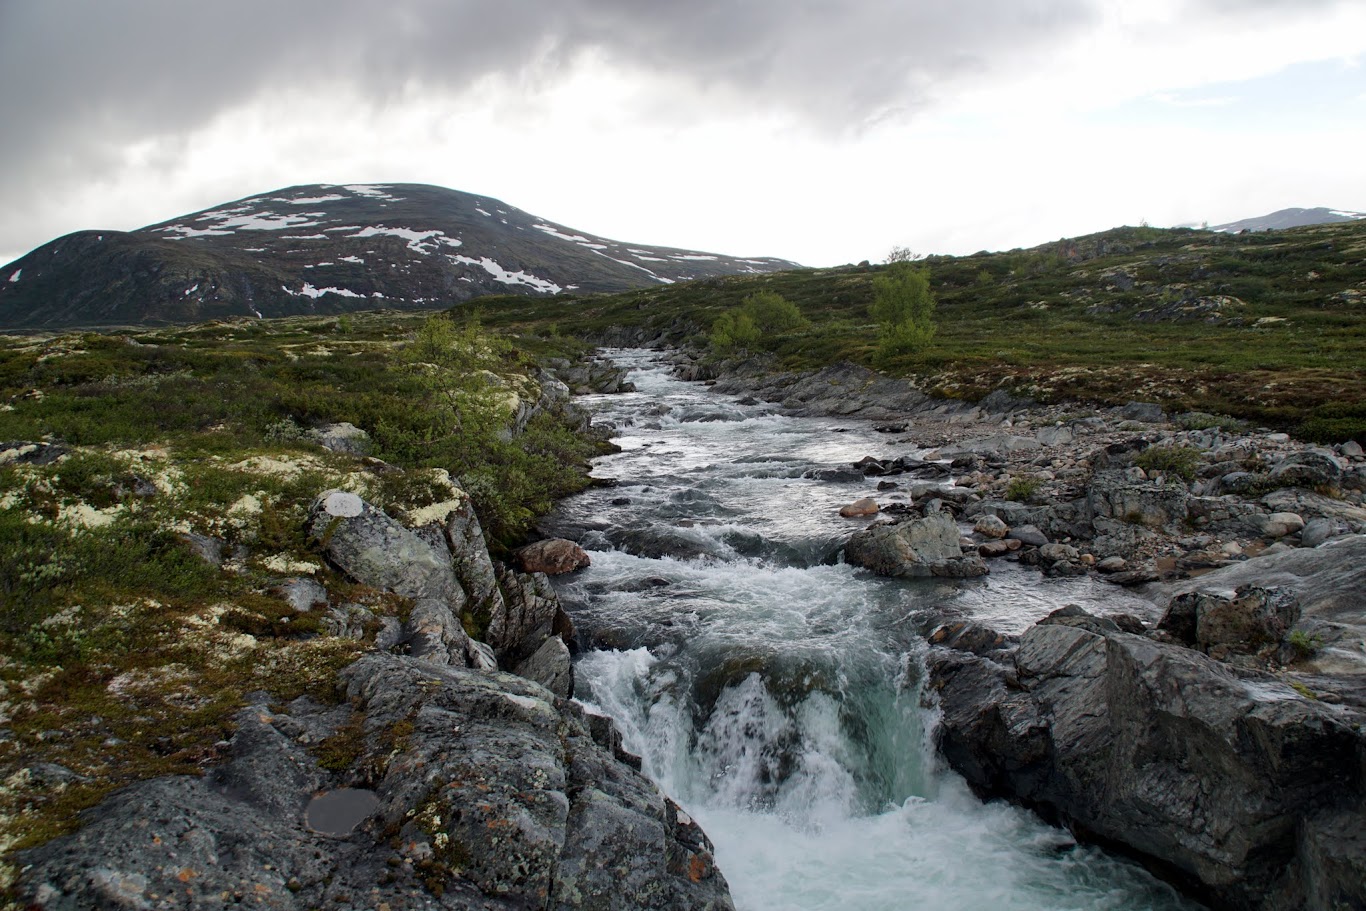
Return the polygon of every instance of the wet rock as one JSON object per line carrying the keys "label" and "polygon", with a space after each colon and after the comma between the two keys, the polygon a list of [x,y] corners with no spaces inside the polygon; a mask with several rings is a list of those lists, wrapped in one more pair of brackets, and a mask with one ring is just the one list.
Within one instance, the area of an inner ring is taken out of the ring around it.
{"label": "wet rock", "polygon": [[858,532],[845,546],[845,558],[852,564],[865,567],[881,575],[906,577],[933,576],[963,578],[987,574],[986,566],[977,555],[964,556],[960,550],[957,524],[945,513],[935,513],[925,517],[888,525],[877,525]]}
{"label": "wet rock", "polygon": [[1232,593],[1194,591],[1173,598],[1158,625],[1158,629],[1167,632],[1182,643],[1218,657],[1226,657],[1230,654],[1252,655],[1274,650],[1300,616],[1300,607],[1292,592],[1245,585]]}
{"label": "wet rock", "polygon": [[1047,563],[1056,563],[1064,561],[1071,562],[1077,562],[1081,559],[1078,549],[1070,545],[1058,543],[1046,543],[1038,547],[1039,556]]}
{"label": "wet rock", "polygon": [[928,640],[931,645],[939,646],[980,655],[1000,651],[1016,641],[982,624],[969,621],[955,621],[938,626],[929,636]]}
{"label": "wet rock", "polygon": [[1006,522],[994,515],[982,515],[975,523],[973,527],[974,532],[989,538],[997,539],[1004,538],[1010,530]]}
{"label": "wet rock", "polygon": [[358,456],[365,456],[369,454],[371,446],[370,436],[367,432],[348,422],[323,425],[312,430],[310,435],[317,443],[330,451]]}
{"label": "wet rock", "polygon": [[990,559],[1004,556],[1011,552],[1009,542],[1000,540],[993,540],[981,544],[977,549],[979,556]]}
{"label": "wet rock", "polygon": [[1312,907],[1354,907],[1366,901],[1366,844],[1357,838],[1337,845],[1330,864],[1316,860],[1317,832],[1340,831],[1346,817],[1361,821],[1366,714],[1309,700],[1273,677],[1235,670],[1200,653],[1073,617],[1069,623],[1041,622],[1024,633],[1012,661],[934,647],[927,656],[928,684],[942,713],[938,735],[941,752],[981,795],[1003,797],[1038,809],[1084,835],[1118,845],[1155,862],[1219,907],[1244,911],[1283,911]]}
{"label": "wet rock", "polygon": [[871,498],[861,498],[839,509],[839,515],[846,518],[863,517],[877,514],[879,510],[877,502]]}
{"label": "wet rock", "polygon": [[514,552],[514,560],[523,572],[556,575],[569,573],[590,565],[591,560],[588,554],[577,543],[560,538],[535,542]]}

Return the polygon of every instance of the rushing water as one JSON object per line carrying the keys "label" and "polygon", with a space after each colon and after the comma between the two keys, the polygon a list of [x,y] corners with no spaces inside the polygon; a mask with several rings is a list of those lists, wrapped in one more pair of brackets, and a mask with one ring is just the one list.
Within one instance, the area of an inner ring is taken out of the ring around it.
{"label": "rushing water", "polygon": [[[918,454],[914,438],[888,436],[859,421],[789,417],[673,378],[650,352],[626,349],[613,356],[632,367],[637,393],[589,398],[587,404],[618,427],[619,454],[600,460],[594,474],[619,481],[566,501],[550,522],[551,530],[579,540],[592,554],[592,566],[561,586],[560,595],[591,647],[576,663],[577,697],[617,720],[629,749],[643,757],[645,771],[697,818],[715,843],[718,861],[741,911],[809,909],[969,911],[1195,909],[1136,866],[1087,847],[1012,806],[978,803],[959,777],[937,764],[929,739],[934,715],[921,704],[921,660],[925,632],[946,617],[972,617],[1014,632],[1066,602],[1101,611],[1151,612],[1149,605],[1085,578],[1046,580],[1035,571],[1000,562],[981,581],[888,580],[840,563],[839,547],[860,521],[838,518],[838,507],[873,492],[873,482],[831,473],[861,458]],[[875,493],[883,504],[909,497],[928,482],[905,482],[901,490]]]}

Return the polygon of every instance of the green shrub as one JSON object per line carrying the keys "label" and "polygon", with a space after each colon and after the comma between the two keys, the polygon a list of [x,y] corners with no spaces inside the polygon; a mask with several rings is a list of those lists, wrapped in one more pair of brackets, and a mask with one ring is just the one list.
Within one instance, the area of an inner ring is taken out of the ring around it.
{"label": "green shrub", "polygon": [[1199,450],[1188,446],[1165,446],[1146,449],[1135,458],[1135,464],[1148,472],[1160,472],[1176,476],[1188,482],[1194,479],[1201,457]]}
{"label": "green shrub", "polygon": [[869,313],[879,326],[878,359],[883,361],[923,351],[933,339],[936,327],[933,320],[935,301],[929,286],[929,271],[924,268],[917,268],[906,262],[896,262],[873,280],[874,297]]}
{"label": "green shrub", "polygon": [[1013,477],[1008,484],[1005,494],[1006,499],[1018,502],[1026,502],[1040,490],[1042,483],[1038,478],[1028,477]]}
{"label": "green shrub", "polygon": [[750,317],[755,325],[763,334],[790,332],[807,327],[809,322],[795,305],[778,293],[767,290],[761,290],[747,297],[742,304],[742,312]]}
{"label": "green shrub", "polygon": [[761,332],[751,316],[744,312],[724,313],[715,320],[709,339],[710,346],[719,353],[727,354],[739,350],[746,350],[758,343],[761,337]]}

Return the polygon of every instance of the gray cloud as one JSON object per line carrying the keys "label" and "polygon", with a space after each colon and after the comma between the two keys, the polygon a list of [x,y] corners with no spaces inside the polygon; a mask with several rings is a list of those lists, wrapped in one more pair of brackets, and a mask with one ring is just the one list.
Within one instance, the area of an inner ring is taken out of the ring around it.
{"label": "gray cloud", "polygon": [[[483,76],[505,75],[532,89],[554,84],[584,52],[659,72],[738,104],[795,114],[819,129],[842,132],[918,110],[964,74],[993,74],[1069,39],[1095,21],[1104,0],[695,0],[683,3],[616,0],[352,0],[233,0],[226,2],[172,0],[0,0],[0,189],[11,207],[35,206],[56,187],[94,180],[114,180],[124,170],[123,148],[142,140],[164,153],[219,113],[286,90],[347,94],[381,107],[417,90],[426,95],[461,94]],[[1235,0],[1190,0],[1193,9],[1220,16]],[[1303,0],[1253,0],[1261,8],[1302,9]],[[0,249],[13,242],[0,233]]]}

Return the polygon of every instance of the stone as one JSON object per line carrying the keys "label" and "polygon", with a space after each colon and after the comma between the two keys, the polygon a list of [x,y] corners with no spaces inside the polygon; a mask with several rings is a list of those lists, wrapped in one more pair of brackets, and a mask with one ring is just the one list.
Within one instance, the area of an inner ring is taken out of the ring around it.
{"label": "stone", "polygon": [[1180,595],[1172,599],[1157,627],[1189,646],[1217,656],[1233,653],[1251,655],[1278,645],[1300,616],[1300,607],[1292,592],[1245,585],[1232,593],[1195,591]]}
{"label": "stone", "polygon": [[1361,444],[1353,440],[1349,440],[1338,447],[1339,454],[1344,457],[1349,458],[1360,458],[1366,453]]}
{"label": "stone", "polygon": [[1190,493],[1183,485],[1157,485],[1143,482],[1137,483],[1114,471],[1096,472],[1088,488],[1086,501],[1093,518],[1108,518],[1134,525],[1177,530],[1189,516]]}
{"label": "stone", "polygon": [[982,655],[1001,650],[1011,643],[1009,639],[990,627],[972,621],[953,621],[939,626],[928,636],[929,644]]}
{"label": "stone", "polygon": [[296,612],[307,613],[317,606],[326,607],[329,602],[328,591],[314,579],[294,578],[285,581],[273,587],[272,593],[286,601]]}
{"label": "stone", "polygon": [[[83,828],[24,853],[16,890],[23,904],[53,908],[223,907],[239,894],[249,904],[280,908],[543,908],[619,911],[634,909],[732,911],[733,905],[706,835],[622,754],[610,720],[586,718],[581,708],[516,675],[439,666],[411,657],[371,652],[340,675],[352,707],[325,708],[300,699],[278,713],[265,700],[240,714],[227,761],[199,776],[179,775],[147,780],[125,787],[83,814]],[[318,743],[354,719],[364,724],[354,768],[368,770],[374,781],[361,784],[320,767],[298,735]],[[364,800],[331,837],[310,827],[307,814],[316,796],[349,789]],[[393,750],[393,732],[402,728],[402,750]]]}
{"label": "stone", "polygon": [[1008,434],[998,434],[988,437],[963,441],[959,443],[943,447],[939,451],[939,456],[944,459],[953,459],[964,456],[998,456],[1016,453],[1040,451],[1044,446],[1036,439]]}
{"label": "stone", "polygon": [[485,637],[505,667],[512,666],[524,660],[540,648],[546,639],[557,634],[557,621],[564,613],[556,592],[548,577],[542,573],[519,573],[503,566],[498,569],[498,581],[502,596],[499,609],[491,616]]}
{"label": "stone", "polygon": [[1045,562],[1054,563],[1065,561],[1070,562],[1077,562],[1081,559],[1078,549],[1070,545],[1058,543],[1046,543],[1039,547],[1039,555]]}
{"label": "stone", "polygon": [[1027,546],[1040,547],[1049,543],[1048,538],[1035,526],[1030,523],[1012,528],[1007,535],[1007,539],[1018,541]]}
{"label": "stone", "polygon": [[563,639],[553,634],[528,658],[516,666],[514,673],[543,686],[558,697],[567,699],[572,697],[574,686],[570,652]]}
{"label": "stone", "polygon": [[310,435],[317,443],[330,451],[358,456],[365,456],[369,454],[372,440],[367,432],[348,422],[341,422],[323,425],[312,430]]}
{"label": "stone", "polygon": [[863,517],[873,515],[879,512],[879,506],[873,498],[859,498],[839,510],[839,515],[846,518]]}
{"label": "stone", "polygon": [[195,555],[205,562],[215,567],[222,567],[224,560],[225,541],[214,538],[184,531],[176,536],[186,544]]}
{"label": "stone", "polygon": [[1364,787],[1359,760],[1366,748],[1366,712],[1307,699],[1288,684],[1268,675],[1231,668],[1199,652],[1075,617],[1037,624],[1024,633],[1012,658],[932,647],[926,657],[928,692],[933,693],[941,718],[937,734],[940,752],[981,797],[1002,797],[1038,809],[1085,837],[1116,846],[1157,864],[1233,911],[1286,911],[1303,908],[1362,907],[1366,902],[1366,841],[1354,837],[1327,846],[1326,839],[1360,824]]}
{"label": "stone", "polygon": [[956,523],[946,513],[934,513],[923,518],[887,525],[875,525],[856,533],[845,546],[845,557],[849,563],[867,568],[880,575],[904,577],[937,576],[955,578],[963,578],[987,574],[986,566],[978,555],[963,556],[959,544],[959,535]]}
{"label": "stone", "polygon": [[317,497],[310,511],[306,531],[318,542],[327,561],[354,580],[411,599],[413,604],[403,632],[412,654],[437,662],[488,668],[497,667],[491,650],[469,638],[459,618],[468,600],[453,571],[450,552],[444,545],[434,545],[349,491],[328,491]]}
{"label": "stone", "polygon": [[535,542],[514,552],[514,560],[521,571],[529,573],[544,573],[548,575],[566,574],[591,565],[589,554],[577,544],[566,539],[557,538]]}
{"label": "stone", "polygon": [[1349,533],[1351,528],[1346,522],[1322,517],[1318,517],[1309,520],[1301,531],[1300,542],[1302,547],[1310,548],[1317,547],[1334,537]]}
{"label": "stone", "polygon": [[1148,423],[1160,423],[1166,420],[1166,415],[1161,406],[1155,403],[1131,402],[1121,408],[1118,415],[1121,420]]}
{"label": "stone", "polygon": [[1102,573],[1109,574],[1121,572],[1125,571],[1128,567],[1128,563],[1124,558],[1117,556],[1109,556],[1097,562],[1096,567],[1097,571]]}
{"label": "stone", "polygon": [[991,540],[980,545],[977,549],[979,556],[986,558],[995,558],[1004,556],[1011,552],[1007,542],[999,540]]}
{"label": "stone", "polygon": [[1257,517],[1257,522],[1262,534],[1272,538],[1281,538],[1300,531],[1305,525],[1303,518],[1296,513],[1279,512]]}
{"label": "stone", "polygon": [[1006,537],[1010,529],[1004,521],[995,515],[983,515],[974,523],[973,531],[989,538],[998,539]]}
{"label": "stone", "polygon": [[1272,479],[1281,486],[1295,486],[1307,488],[1336,487],[1342,480],[1344,467],[1341,461],[1329,451],[1320,449],[1308,449],[1293,453],[1281,460],[1272,470],[1270,474]]}

